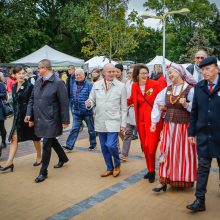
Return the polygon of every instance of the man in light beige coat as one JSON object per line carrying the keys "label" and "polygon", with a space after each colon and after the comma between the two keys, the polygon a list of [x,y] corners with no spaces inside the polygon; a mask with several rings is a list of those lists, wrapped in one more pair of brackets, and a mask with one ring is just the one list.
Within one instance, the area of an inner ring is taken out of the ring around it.
{"label": "man in light beige coat", "polygon": [[117,177],[120,173],[120,161],[119,154],[117,146],[118,133],[121,131],[125,131],[126,124],[127,110],[127,101],[126,90],[125,85],[114,78],[115,69],[114,65],[109,63],[104,66],[104,72],[105,78],[99,81],[94,84],[88,100],[86,102],[86,107],[89,109],[95,106],[96,107],[95,128],[99,135],[100,143],[103,155],[107,168],[106,172],[101,175],[101,177],[106,177],[113,174],[114,177]]}

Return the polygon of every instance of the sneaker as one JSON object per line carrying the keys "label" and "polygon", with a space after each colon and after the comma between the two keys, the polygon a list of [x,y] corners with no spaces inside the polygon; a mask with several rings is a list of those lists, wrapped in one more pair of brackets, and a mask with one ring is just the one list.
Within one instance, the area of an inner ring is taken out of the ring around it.
{"label": "sneaker", "polygon": [[73,152],[73,149],[71,149],[66,146],[62,146],[62,147],[66,153],[69,153]]}
{"label": "sneaker", "polygon": [[135,136],[133,135],[131,140],[137,140],[138,138],[138,136]]}
{"label": "sneaker", "polygon": [[95,146],[91,146],[90,145],[89,150],[93,150],[97,147]]}
{"label": "sneaker", "polygon": [[127,157],[126,157],[122,155],[121,154],[120,160],[123,162],[127,162]]}

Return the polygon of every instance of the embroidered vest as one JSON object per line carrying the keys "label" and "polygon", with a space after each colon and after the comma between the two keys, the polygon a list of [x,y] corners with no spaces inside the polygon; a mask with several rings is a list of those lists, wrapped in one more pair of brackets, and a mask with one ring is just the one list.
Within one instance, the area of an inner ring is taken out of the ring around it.
{"label": "embroidered vest", "polygon": [[[166,97],[166,105],[167,109],[166,113],[165,118],[164,120],[168,122],[172,122],[180,124],[188,124],[189,122],[190,113],[177,101],[175,104],[171,104],[170,102],[170,98],[171,94],[172,86],[168,86],[167,88]],[[186,98],[187,100],[187,97],[192,86],[188,85],[186,89],[183,92],[181,96],[181,98]],[[179,96],[173,96],[173,100],[174,100]]]}

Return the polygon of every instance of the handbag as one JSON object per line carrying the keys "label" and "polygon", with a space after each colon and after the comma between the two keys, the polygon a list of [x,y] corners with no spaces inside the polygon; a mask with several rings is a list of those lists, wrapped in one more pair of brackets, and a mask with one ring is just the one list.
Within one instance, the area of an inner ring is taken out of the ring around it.
{"label": "handbag", "polygon": [[14,112],[13,106],[11,102],[7,102],[6,100],[2,100],[3,112],[3,113],[6,117],[10,117],[13,116]]}

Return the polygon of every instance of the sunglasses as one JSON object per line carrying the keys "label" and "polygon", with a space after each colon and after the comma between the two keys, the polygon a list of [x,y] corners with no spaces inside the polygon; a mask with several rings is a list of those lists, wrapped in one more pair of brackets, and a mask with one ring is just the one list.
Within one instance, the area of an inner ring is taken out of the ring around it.
{"label": "sunglasses", "polygon": [[196,57],[196,59],[202,59],[203,61],[204,57]]}

